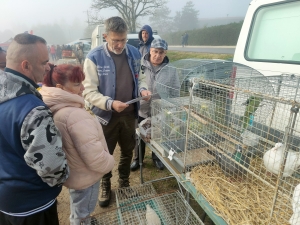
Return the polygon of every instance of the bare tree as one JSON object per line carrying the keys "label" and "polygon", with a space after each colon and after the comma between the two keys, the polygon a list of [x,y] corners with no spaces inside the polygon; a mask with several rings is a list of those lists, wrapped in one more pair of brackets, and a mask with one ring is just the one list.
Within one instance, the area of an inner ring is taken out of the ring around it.
{"label": "bare tree", "polygon": [[99,11],[101,10],[97,10],[97,12],[95,9],[90,11],[88,9],[87,14],[87,21],[86,21],[89,27],[90,26],[95,26],[100,24],[104,24],[105,18],[104,18],[100,16],[99,15]]}
{"label": "bare tree", "polygon": [[195,9],[194,3],[191,1],[187,1],[185,5],[181,11],[175,13],[177,14],[174,17],[174,23],[177,25],[178,29],[183,31],[190,30],[194,29],[198,27],[198,19],[199,11]]}
{"label": "bare tree", "polygon": [[161,34],[163,34],[171,32],[175,30],[174,25],[174,21],[173,23],[174,18],[170,16],[171,11],[167,6],[163,6],[163,7],[156,9],[153,14],[149,19],[150,22],[153,29],[158,31]]}
{"label": "bare tree", "polygon": [[99,23],[103,22],[103,18],[98,18],[98,13],[103,9],[107,9],[112,8],[117,10],[120,14],[127,24],[130,32],[136,32],[136,28],[137,18],[145,16],[152,15],[155,9],[159,8],[166,4],[168,0],[94,0],[90,9],[95,10],[96,14],[95,14],[89,18],[92,24]]}

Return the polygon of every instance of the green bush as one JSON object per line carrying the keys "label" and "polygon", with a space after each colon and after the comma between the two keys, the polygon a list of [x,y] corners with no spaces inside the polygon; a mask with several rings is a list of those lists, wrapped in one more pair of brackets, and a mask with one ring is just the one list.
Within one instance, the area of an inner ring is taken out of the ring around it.
{"label": "green bush", "polygon": [[[201,29],[197,29],[186,31],[187,32],[189,36],[188,41],[188,45],[204,45],[213,46],[232,45],[236,45],[243,21],[237,23],[232,23],[225,25],[216,26],[210,27],[206,27]],[[167,41],[169,45],[181,45],[181,40],[182,36],[185,32],[185,31],[175,32],[160,35]]]}

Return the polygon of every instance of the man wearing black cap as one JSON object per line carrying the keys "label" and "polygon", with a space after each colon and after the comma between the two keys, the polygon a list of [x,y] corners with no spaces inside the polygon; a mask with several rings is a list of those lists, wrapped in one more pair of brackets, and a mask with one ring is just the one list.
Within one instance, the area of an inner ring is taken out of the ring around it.
{"label": "man wearing black cap", "polygon": [[[156,89],[155,84],[156,77],[162,69],[165,66],[169,63],[169,59],[166,55],[168,47],[168,45],[166,41],[162,39],[154,39],[151,44],[150,50],[141,60],[141,71],[142,75],[139,77],[144,77],[148,86],[148,90],[152,93],[157,93]],[[148,101],[141,100],[140,102],[139,117],[138,121],[139,123],[146,118],[151,116],[151,101],[161,97],[157,94]],[[131,170],[134,171],[139,168],[139,155],[138,146],[135,149],[135,155],[133,161],[131,165]],[[152,157],[154,165],[161,170],[165,169],[163,164],[156,155],[152,151]],[[178,90],[180,86],[178,77],[172,75],[172,84],[167,84]],[[145,149],[145,143],[141,140],[142,159],[144,159]]]}

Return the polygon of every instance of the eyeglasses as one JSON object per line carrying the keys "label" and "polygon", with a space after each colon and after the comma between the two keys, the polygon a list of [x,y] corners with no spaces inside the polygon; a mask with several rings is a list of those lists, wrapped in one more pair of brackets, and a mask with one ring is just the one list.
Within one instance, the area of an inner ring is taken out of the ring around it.
{"label": "eyeglasses", "polygon": [[[119,44],[117,43],[124,44],[128,42],[128,39],[118,40],[114,40],[110,38],[109,38],[112,42],[114,44]],[[108,34],[107,37],[109,37]]]}

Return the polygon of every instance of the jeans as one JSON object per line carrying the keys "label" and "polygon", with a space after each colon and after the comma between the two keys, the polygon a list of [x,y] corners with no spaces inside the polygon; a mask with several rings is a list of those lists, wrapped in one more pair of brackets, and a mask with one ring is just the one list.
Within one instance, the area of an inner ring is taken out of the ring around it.
{"label": "jeans", "polygon": [[70,225],[79,225],[81,224],[81,220],[87,217],[94,211],[96,204],[98,200],[98,195],[99,191],[100,181],[99,181],[94,184],[86,189],[80,190],[69,189],[70,197]]}

